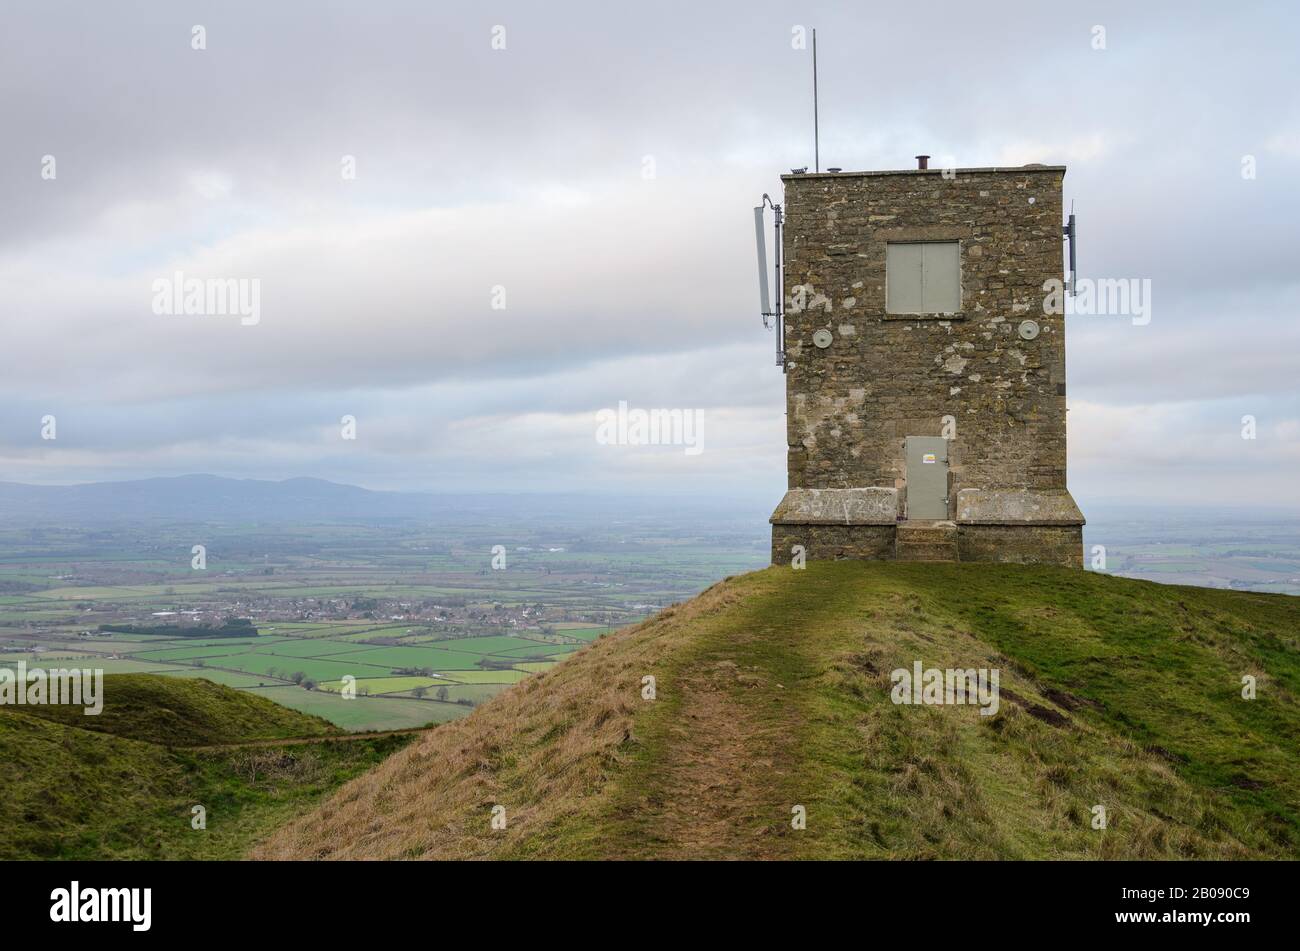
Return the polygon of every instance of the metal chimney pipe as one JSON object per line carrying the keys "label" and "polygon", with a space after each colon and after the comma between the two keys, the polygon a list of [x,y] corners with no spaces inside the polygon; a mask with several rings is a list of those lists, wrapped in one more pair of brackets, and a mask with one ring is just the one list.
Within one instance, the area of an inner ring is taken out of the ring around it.
{"label": "metal chimney pipe", "polygon": [[918,164],[917,167],[920,170],[924,170],[928,169],[928,161],[930,157],[929,155],[915,155]]}

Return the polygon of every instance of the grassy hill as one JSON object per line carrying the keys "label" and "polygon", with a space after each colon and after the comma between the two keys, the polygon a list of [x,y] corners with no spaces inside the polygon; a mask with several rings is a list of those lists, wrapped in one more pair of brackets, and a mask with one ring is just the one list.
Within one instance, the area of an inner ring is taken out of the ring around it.
{"label": "grassy hill", "polygon": [[[100,716],[84,716],[79,707],[0,707],[0,762],[5,763],[5,782],[0,797],[0,859],[55,858],[235,858],[268,832],[311,807],[322,796],[402,747],[409,737],[387,737],[345,741],[332,738],[337,729],[322,720],[287,709],[262,698],[203,680],[136,675],[105,676],[105,706]],[[227,744],[290,736],[319,737],[303,744],[183,749],[201,744]],[[207,829],[196,830],[191,827],[192,806],[201,804],[207,811]]]}
{"label": "grassy hill", "polygon": [[[342,788],[315,811],[279,830],[251,853],[261,858],[1235,858],[1300,856],[1300,599],[1153,584],[1064,569],[1011,566],[839,562],[770,569],[717,584],[691,602],[593,644],[563,664],[514,688],[465,719],[444,725]],[[1001,669],[1001,708],[995,717],[980,716],[975,707],[894,705],[889,672],[919,660],[927,667]],[[504,806],[507,828],[493,832],[489,821],[494,806]],[[1241,698],[1242,676],[1257,677],[1258,698]],[[657,700],[641,698],[645,676],[656,677]],[[806,830],[791,828],[793,807],[806,808]],[[1107,829],[1092,829],[1093,808],[1106,808]]]}
{"label": "grassy hill", "polygon": [[187,747],[324,734],[341,732],[326,720],[295,711],[247,691],[239,691],[201,679],[189,680],[142,674],[123,674],[104,677],[104,702],[101,714],[87,717],[79,706],[64,705],[17,706],[6,708],[15,713],[36,716],[69,726],[162,745]]}

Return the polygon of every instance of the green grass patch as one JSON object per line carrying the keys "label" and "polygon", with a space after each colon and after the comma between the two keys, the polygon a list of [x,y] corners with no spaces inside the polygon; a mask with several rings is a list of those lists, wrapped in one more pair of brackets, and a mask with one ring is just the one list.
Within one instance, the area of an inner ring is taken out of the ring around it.
{"label": "green grass patch", "polygon": [[157,672],[164,676],[177,677],[185,679],[199,678],[238,689],[243,689],[283,685],[282,681],[267,677],[208,668],[187,667]]}
{"label": "green grass patch", "polygon": [[[453,682],[435,677],[411,676],[359,679],[354,682],[358,696],[368,695],[373,696],[410,691],[423,687],[429,688]],[[333,693],[340,693],[345,683],[340,680],[323,682],[319,685],[318,689]]]}
{"label": "green grass patch", "polygon": [[402,646],[366,648],[347,655],[349,659],[372,666],[381,666],[392,669],[396,668],[475,669],[486,654],[439,648]]}
{"label": "green grass patch", "polygon": [[[172,750],[150,743],[92,731],[0,708],[0,757],[6,765],[5,792],[0,798],[0,859],[235,859],[268,833],[320,801],[325,794],[376,765],[409,741],[403,736],[343,742],[326,740],[294,746],[203,751]],[[192,829],[194,805],[206,808],[207,829]]]}
{"label": "green grass patch", "polygon": [[502,669],[498,670],[469,670],[441,671],[437,673],[442,677],[455,682],[469,684],[511,684],[519,682],[529,676],[526,672],[513,669]]}
{"label": "green grass patch", "polygon": [[242,672],[275,676],[273,670],[287,679],[293,673],[300,672],[317,681],[341,679],[345,674],[359,677],[385,676],[391,673],[391,666],[382,664],[375,665],[359,662],[360,651],[346,654],[347,661],[325,659],[282,657],[264,654],[252,654],[204,659],[208,666],[237,670]]}
{"label": "green grass patch", "polygon": [[444,722],[469,713],[469,708],[430,701],[381,697],[361,697],[346,699],[336,694],[320,691],[308,691],[298,686],[264,688],[253,692],[288,707],[323,718],[348,731],[375,731],[413,728]]}
{"label": "green grass patch", "polygon": [[16,715],[36,717],[91,732],[104,733],[166,746],[196,746],[328,734],[335,728],[325,721],[276,704],[266,698],[201,679],[190,680],[135,674],[104,677],[102,713],[87,716],[81,706],[45,704],[46,705],[4,707]]}
{"label": "green grass patch", "polygon": [[[115,659],[99,657],[60,661],[56,660],[33,662],[29,656],[25,658],[29,672],[32,667],[52,668],[61,667],[83,669],[102,670],[105,675],[158,673],[162,673],[177,669],[175,664],[154,663],[124,658]],[[0,667],[16,669],[15,662],[0,662]]]}

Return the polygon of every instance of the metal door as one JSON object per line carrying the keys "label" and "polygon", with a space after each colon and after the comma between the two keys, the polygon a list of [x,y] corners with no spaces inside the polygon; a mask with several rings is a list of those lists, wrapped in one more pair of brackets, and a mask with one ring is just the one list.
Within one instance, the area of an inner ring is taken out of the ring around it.
{"label": "metal door", "polygon": [[907,519],[948,519],[948,440],[941,437],[907,436],[905,443],[907,497]]}

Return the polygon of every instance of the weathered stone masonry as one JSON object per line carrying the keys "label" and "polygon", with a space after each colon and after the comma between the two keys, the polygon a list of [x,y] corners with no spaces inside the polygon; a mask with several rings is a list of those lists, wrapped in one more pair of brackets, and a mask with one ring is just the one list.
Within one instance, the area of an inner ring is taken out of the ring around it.
{"label": "weathered stone masonry", "polygon": [[[949,436],[947,505],[960,560],[1037,561],[1081,566],[1083,518],[1066,488],[1066,394],[1064,316],[1043,313],[1044,281],[1062,276],[1062,166],[1028,166],[1016,168],[805,174],[785,175],[785,330],[789,491],[773,516],[773,561],[789,564],[791,545],[803,544],[809,557],[894,557],[894,527],[908,516],[905,441],[908,436]],[[890,242],[959,242],[960,302],[957,312],[938,314],[886,314],[886,249]],[[1026,340],[1018,330],[1025,319],[1036,322],[1038,335]],[[830,346],[816,347],[812,337],[819,329],[831,333]]]}

